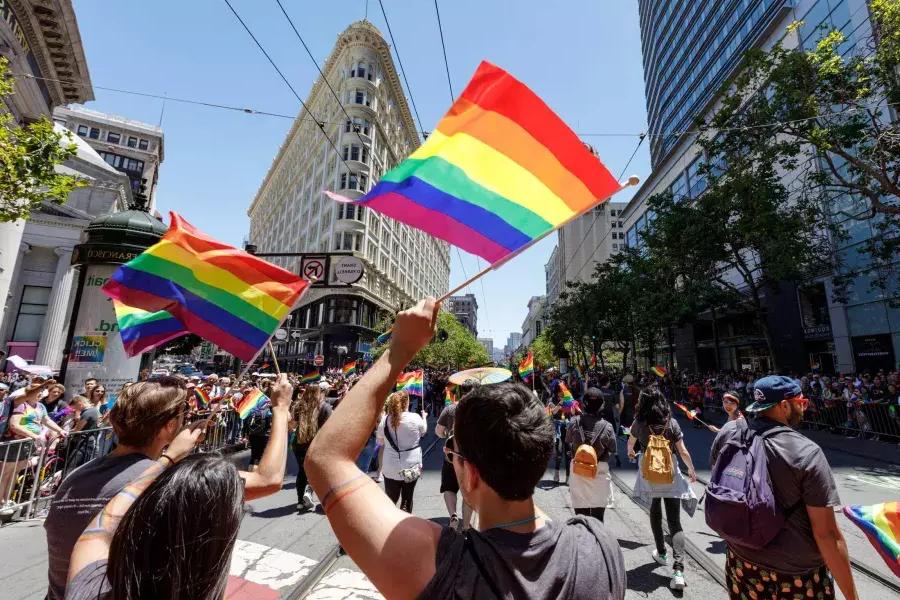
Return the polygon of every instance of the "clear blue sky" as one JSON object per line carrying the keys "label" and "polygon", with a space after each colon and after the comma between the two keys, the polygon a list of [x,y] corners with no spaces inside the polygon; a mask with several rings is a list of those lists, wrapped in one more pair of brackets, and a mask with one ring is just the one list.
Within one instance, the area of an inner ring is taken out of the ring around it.
{"label": "clear blue sky", "polygon": [[[531,87],[579,133],[639,133],[647,128],[636,1],[439,0],[454,92],[459,93],[482,58],[499,64]],[[165,0],[109,3],[92,0],[74,0],[93,85],[154,93],[292,115],[299,111],[299,103],[251,41],[222,0]],[[158,191],[159,211],[177,210],[196,225],[221,240],[239,245],[249,228],[246,210],[291,124],[290,120],[167,102],[162,120],[166,144]],[[448,108],[450,100],[432,0],[383,0],[424,127],[430,130]],[[472,287],[479,301],[479,334],[502,346],[510,332],[520,330],[529,297],[545,293],[544,266],[557,240],[553,234]],[[304,100],[318,74],[273,0],[231,0]],[[281,0],[321,65],[339,34],[348,24],[363,17],[366,0]],[[156,124],[160,118],[163,102],[94,88],[96,99],[88,107]],[[615,176],[619,175],[638,142],[635,137],[586,137]],[[451,286],[477,271],[476,257],[451,249]],[[644,178],[650,171],[648,149],[643,145],[628,170]],[[369,1],[369,19],[389,38],[377,0]],[[616,200],[627,200],[634,191],[625,191]]]}

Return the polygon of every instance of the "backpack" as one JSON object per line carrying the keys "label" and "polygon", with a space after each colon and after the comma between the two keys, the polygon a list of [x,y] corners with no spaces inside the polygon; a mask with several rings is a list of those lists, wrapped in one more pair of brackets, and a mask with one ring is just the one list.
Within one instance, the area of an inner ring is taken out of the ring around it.
{"label": "backpack", "polygon": [[602,427],[589,442],[585,442],[588,438],[582,426],[582,424],[580,416],[577,425],[581,433],[582,440],[586,443],[579,444],[573,456],[573,464],[572,469],[574,474],[590,478],[595,478],[597,471],[599,461],[608,459],[608,451],[602,457],[598,457],[594,444],[603,436],[614,435],[610,427]]}
{"label": "backpack", "polygon": [[669,441],[664,437],[665,427],[662,432],[657,434],[650,429],[648,444],[643,453],[641,463],[641,472],[644,479],[650,484],[665,485],[672,484],[674,480],[674,460]]}
{"label": "backpack", "polygon": [[725,540],[752,549],[763,549],[783,528],[787,515],[782,512],[775,499],[769,475],[764,439],[778,433],[792,430],[781,425],[759,434],[747,428],[726,442],[715,462],[706,491],[706,501],[705,517],[707,525]]}

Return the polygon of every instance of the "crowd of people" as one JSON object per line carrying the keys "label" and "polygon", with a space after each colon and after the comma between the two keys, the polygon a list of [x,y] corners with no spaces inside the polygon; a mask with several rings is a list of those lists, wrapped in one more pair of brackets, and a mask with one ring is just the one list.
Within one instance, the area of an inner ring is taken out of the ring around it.
{"label": "crowd of people", "polygon": [[[634,495],[648,503],[653,562],[670,566],[670,588],[687,587],[682,509],[692,518],[697,505],[695,468],[672,402],[706,410],[717,405],[727,417],[724,426],[707,425],[714,433],[706,521],[727,542],[727,587],[731,598],[833,598],[836,587],[848,598],[857,598],[845,543],[833,513],[840,500],[824,452],[796,429],[826,390],[850,388],[886,404],[896,392],[897,373],[830,379],[814,374],[797,379],[778,376],[587,372],[582,376],[547,370],[527,385],[515,380],[486,386],[470,381],[454,390],[459,401],[445,405],[441,400],[448,373],[430,372],[421,398],[394,389],[397,378],[433,334],[437,304],[427,300],[397,315],[390,345],[364,375],[345,376],[335,369],[311,384],[292,374],[192,378],[143,374],[121,389],[111,403],[101,381],[87,380],[68,402],[62,385],[37,377],[0,386],[0,432],[45,444],[107,425],[114,433],[114,449],[68,473],[53,498],[45,523],[49,561],[49,598],[222,598],[244,503],[282,489],[289,447],[297,459],[297,509],[303,514],[320,504],[344,550],[386,597],[623,598],[627,585],[623,554],[607,525],[615,497],[610,473],[626,459],[638,463]],[[440,488],[449,516],[449,528],[415,515],[413,502],[424,461],[421,444],[429,428],[429,410],[438,415],[434,433],[444,440]],[[768,469],[770,487],[762,491],[776,522],[743,518],[739,511],[757,510],[732,499],[740,496],[733,478],[743,447]],[[574,517],[554,521],[534,503],[535,489],[551,464],[566,476]],[[244,472],[215,452],[196,452],[210,434],[250,448],[250,467]],[[243,418],[221,419],[258,388],[268,398]],[[729,523],[768,523],[768,530],[738,531]],[[670,538],[664,536],[663,511]]]}

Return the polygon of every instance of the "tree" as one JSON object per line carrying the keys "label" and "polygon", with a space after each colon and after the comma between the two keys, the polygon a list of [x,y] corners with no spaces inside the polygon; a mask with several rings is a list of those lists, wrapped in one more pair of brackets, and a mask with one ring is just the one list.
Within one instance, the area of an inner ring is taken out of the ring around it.
{"label": "tree", "polygon": [[160,353],[178,356],[185,356],[190,355],[193,350],[203,342],[203,338],[195,334],[189,333],[174,339],[161,348]]}
{"label": "tree", "polygon": [[[27,218],[44,200],[60,204],[65,202],[70,192],[87,184],[84,180],[75,177],[58,173],[56,167],[76,154],[75,143],[63,144],[64,134],[55,131],[51,122],[45,117],[24,125],[17,124],[12,114],[8,111],[0,113],[0,222],[10,222]],[[15,92],[14,80],[9,72],[7,59],[0,57],[0,98],[6,99]]]}
{"label": "tree", "polygon": [[[411,365],[415,367],[427,367],[437,369],[458,370],[481,366],[489,363],[491,359],[488,355],[486,350],[468,330],[458,322],[454,316],[442,310],[438,315],[437,336],[412,359]],[[380,356],[390,344],[386,343],[375,349],[376,358]]]}
{"label": "tree", "polygon": [[532,342],[528,349],[533,354],[534,362],[542,367],[547,367],[555,365],[558,359],[554,351],[554,345],[551,339],[549,330],[545,328]]}
{"label": "tree", "polygon": [[[734,83],[724,107],[717,116],[719,125],[742,126],[744,106],[751,106],[757,123],[768,121],[767,134],[795,144],[781,148],[796,158],[806,158],[811,168],[804,182],[808,187],[807,193],[832,206],[831,220],[871,220],[873,234],[859,249],[872,257],[873,268],[872,286],[887,290],[897,278],[893,266],[900,251],[900,126],[895,118],[900,105],[900,5],[894,0],[872,0],[869,4],[874,37],[856,41],[856,47],[839,31],[828,32],[812,50],[786,49],[780,43],[769,51],[755,50],[748,53],[744,70]],[[839,291],[848,280],[839,276],[836,280]],[[801,31],[802,23],[794,23],[789,32]]]}

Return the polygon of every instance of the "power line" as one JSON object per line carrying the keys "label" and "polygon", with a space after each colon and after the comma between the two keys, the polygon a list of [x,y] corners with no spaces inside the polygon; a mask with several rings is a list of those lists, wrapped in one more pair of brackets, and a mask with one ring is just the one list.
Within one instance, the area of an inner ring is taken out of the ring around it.
{"label": "power line", "polygon": [[282,4],[281,0],[275,0],[292,29],[319,73],[323,81],[331,92],[341,110],[350,122],[352,128],[361,142],[365,146],[366,142],[362,137],[359,130],[352,121],[352,118],[344,106],[340,98],[330,83],[296,27],[293,21]]}
{"label": "power line", "polygon": [[[587,239],[595,224],[599,216],[600,212],[595,212],[594,216],[584,236],[576,249],[572,254],[573,260]],[[639,139],[638,143],[616,181],[621,180],[637,153],[646,136],[642,135]],[[584,267],[596,252],[609,233],[608,231],[596,246],[589,257],[578,271],[579,276]],[[568,270],[569,262],[564,264],[563,271]]]}
{"label": "power line", "polygon": [[314,113],[312,112],[280,69],[275,62],[231,4],[229,0],[223,0],[251,38],[259,49],[263,54],[306,111],[313,117],[314,121],[321,131],[341,161],[350,172],[350,169],[334,142],[324,128],[324,124],[317,120]]}
{"label": "power line", "polygon": [[440,36],[441,43],[447,78],[451,99],[451,103],[455,102],[454,94],[452,84],[450,73],[445,42],[442,26],[438,3],[438,0],[434,0],[434,4]]}
{"label": "power line", "polygon": [[416,120],[419,126],[419,130],[424,134],[425,132],[415,104],[411,90],[399,52],[399,49],[394,38],[382,0],[379,0],[379,3],[394,51],[397,57],[398,64],[400,68],[401,74],[406,85],[408,95],[415,114]]}

